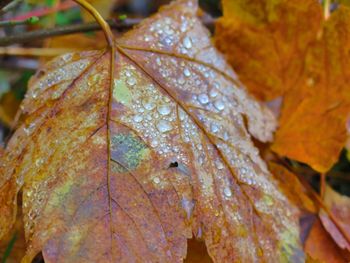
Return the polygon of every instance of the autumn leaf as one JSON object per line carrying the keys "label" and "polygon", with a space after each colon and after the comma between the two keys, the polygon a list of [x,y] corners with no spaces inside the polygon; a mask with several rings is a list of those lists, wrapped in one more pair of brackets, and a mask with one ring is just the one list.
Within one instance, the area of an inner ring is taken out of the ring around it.
{"label": "autumn leaf", "polygon": [[[179,0],[168,6],[117,41],[116,54],[111,54],[109,49],[69,54],[57,58],[38,71],[30,83],[28,92],[21,108],[26,117],[25,123],[18,128],[8,144],[0,168],[0,237],[6,233],[13,223],[16,215],[16,197],[19,190],[23,190],[23,210],[27,249],[23,263],[29,262],[41,251],[46,262],[181,262],[186,256],[188,239],[193,237],[204,240],[210,256],[214,262],[304,262],[304,256],[299,238],[298,208],[283,194],[251,140],[251,135],[262,141],[271,141],[275,123],[272,113],[249,96],[221,55],[212,46],[208,32],[195,15],[197,10],[197,1]],[[115,64],[110,65],[111,55],[115,56]]]}
{"label": "autumn leaf", "polygon": [[[325,204],[337,219],[342,228],[350,235],[350,220],[349,222],[350,214],[350,201],[349,197],[341,195],[334,191],[331,187],[327,186],[325,190],[324,199]],[[347,249],[350,253],[350,244],[345,240],[343,236],[327,215],[322,209],[320,212],[320,218],[322,223],[324,227],[329,233],[341,249]]]}
{"label": "autumn leaf", "polygon": [[219,49],[230,55],[229,59],[243,81],[251,92],[262,99],[268,100],[284,95],[279,127],[272,149],[281,155],[306,163],[319,172],[326,172],[337,161],[339,154],[346,142],[346,124],[350,111],[350,99],[348,81],[350,75],[348,63],[349,59],[349,9],[342,6],[335,11],[327,21],[321,22],[321,6],[315,1],[274,1],[272,5],[270,1],[243,1],[224,1],[224,16],[219,22],[217,28],[217,41]]}

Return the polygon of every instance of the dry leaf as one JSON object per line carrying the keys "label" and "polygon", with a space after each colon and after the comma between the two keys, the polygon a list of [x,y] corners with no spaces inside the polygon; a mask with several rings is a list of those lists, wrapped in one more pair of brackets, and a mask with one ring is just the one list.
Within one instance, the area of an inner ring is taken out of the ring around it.
{"label": "dry leaf", "polygon": [[197,8],[197,1],[181,0],[167,7],[118,40],[114,78],[110,81],[110,50],[83,52],[61,56],[39,71],[31,81],[22,109],[27,115],[26,121],[16,132],[8,144],[1,166],[0,197],[0,236],[4,235],[14,221],[17,191],[23,187],[23,203],[25,230],[28,243],[27,254],[23,262],[29,262],[42,250],[45,262],[180,262],[186,257],[187,239],[194,237],[203,239],[214,262],[304,262],[304,256],[299,239],[298,210],[282,192],[251,141],[251,135],[262,141],[271,139],[275,124],[273,116],[267,109],[247,95],[235,75],[212,45],[207,31],[195,16]]}
{"label": "dry leaf", "polygon": [[[327,186],[325,190],[324,202],[329,209],[333,214],[341,226],[346,232],[350,237],[350,198],[346,196],[343,196],[334,191],[331,187]],[[350,250],[350,244],[345,240],[343,236],[338,229],[327,215],[322,209],[320,212],[320,218],[322,223],[324,227],[329,233],[340,248]]]}
{"label": "dry leaf", "polygon": [[277,132],[275,142],[272,148],[280,154],[309,164],[316,170],[323,172],[328,171],[336,161],[347,139],[346,124],[350,111],[350,101],[349,82],[350,74],[348,62],[350,59],[349,55],[350,43],[350,9],[342,7],[335,11],[325,24],[321,40],[313,42],[306,58],[305,69],[300,84],[293,89],[285,96],[283,109],[280,121],[280,128]]}
{"label": "dry leaf", "polygon": [[[270,1],[243,1],[224,1],[224,8],[226,16],[219,21],[218,28],[217,42],[220,49],[229,54],[230,61],[243,81],[254,94],[263,99],[269,100],[279,95],[284,94],[283,104],[279,127],[272,149],[279,154],[308,164],[317,171],[326,172],[338,159],[339,154],[346,142],[346,129],[345,125],[350,112],[349,72],[350,24],[350,12],[348,8],[342,6],[332,14],[321,28],[321,7],[315,0],[303,1],[274,1],[272,5]],[[239,25],[230,27],[231,23]]]}

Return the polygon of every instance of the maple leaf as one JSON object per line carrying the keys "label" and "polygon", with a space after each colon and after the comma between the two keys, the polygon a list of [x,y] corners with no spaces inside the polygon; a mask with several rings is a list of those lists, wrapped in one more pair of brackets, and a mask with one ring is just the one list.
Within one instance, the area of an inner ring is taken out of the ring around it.
{"label": "maple leaf", "polygon": [[[41,250],[46,262],[181,262],[186,256],[187,239],[194,237],[204,240],[210,256],[216,262],[253,262],[264,261],[287,262],[304,262],[304,256],[299,240],[298,209],[280,190],[252,142],[251,135],[262,141],[270,141],[276,124],[272,114],[263,106],[249,96],[223,58],[211,44],[209,35],[196,16],[197,2],[180,0],[168,6],[117,41],[116,54],[111,54],[109,49],[98,51],[89,51],[64,55],[52,61],[39,71],[31,81],[21,109],[27,116],[24,124],[18,128],[8,144],[0,168],[0,238],[12,225],[16,212],[16,197],[20,188],[23,192],[23,209],[27,249],[23,262],[30,262]],[[115,56],[116,65],[110,66],[111,55]]]}
{"label": "maple leaf", "polygon": [[216,37],[219,49],[230,55],[229,59],[243,81],[251,92],[262,99],[269,100],[284,94],[280,123],[272,149],[279,154],[308,164],[317,171],[325,172],[337,161],[339,154],[346,142],[346,123],[350,110],[350,96],[347,82],[350,75],[348,63],[349,59],[349,9],[345,7],[338,8],[327,21],[321,22],[322,10],[317,1],[258,1],[224,1],[224,17],[218,23]]}

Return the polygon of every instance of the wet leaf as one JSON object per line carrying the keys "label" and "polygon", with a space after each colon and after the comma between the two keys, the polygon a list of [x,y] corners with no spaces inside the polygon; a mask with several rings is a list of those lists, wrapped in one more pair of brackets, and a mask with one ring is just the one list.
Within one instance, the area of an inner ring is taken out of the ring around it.
{"label": "wet leaf", "polygon": [[350,74],[348,62],[349,58],[350,35],[349,28],[350,22],[349,9],[343,6],[334,12],[328,20],[322,23],[321,18],[322,14],[321,7],[317,1],[243,1],[224,1],[224,16],[217,25],[218,32],[217,39],[218,47],[229,55],[229,60],[251,92],[262,99],[269,100],[284,94],[283,103],[279,126],[272,149],[281,155],[306,163],[316,170],[322,172],[328,171],[336,161],[346,141],[346,124],[350,111],[350,99],[348,81]]}
{"label": "wet leaf", "polygon": [[271,140],[275,124],[274,115],[248,95],[220,54],[212,46],[208,32],[195,15],[197,7],[196,1],[180,0],[163,9],[118,40],[114,70],[111,75],[110,50],[104,50],[67,54],[52,61],[39,71],[31,81],[22,108],[27,117],[25,123],[18,128],[8,145],[1,164],[0,199],[0,236],[5,234],[15,219],[16,195],[22,187],[25,231],[28,244],[26,257],[23,262],[29,262],[42,250],[45,262],[181,262],[186,256],[187,240],[193,237],[204,240],[209,254],[214,262],[251,262],[255,261],[304,262],[304,256],[299,239],[298,209],[281,190],[254,146],[250,136],[263,141]]}

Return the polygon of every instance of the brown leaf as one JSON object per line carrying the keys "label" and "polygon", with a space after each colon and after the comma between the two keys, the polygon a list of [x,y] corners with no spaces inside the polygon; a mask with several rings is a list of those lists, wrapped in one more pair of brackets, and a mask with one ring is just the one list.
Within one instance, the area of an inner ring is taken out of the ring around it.
{"label": "brown leaf", "polygon": [[4,234],[13,220],[16,192],[23,187],[23,203],[25,230],[28,247],[24,262],[29,262],[41,250],[46,262],[181,262],[186,256],[187,238],[203,238],[213,262],[304,262],[304,257],[299,239],[298,210],[281,191],[251,141],[251,135],[262,141],[270,140],[276,123],[267,109],[247,95],[232,71],[212,45],[207,31],[196,17],[197,1],[180,0],[167,7],[118,40],[114,73],[110,74],[110,50],[92,51],[64,55],[51,62],[32,79],[22,109],[27,115],[26,123],[19,127],[10,141],[1,165],[0,193],[7,195],[0,204],[0,236]]}
{"label": "brown leaf", "polygon": [[[331,187],[327,186],[325,190],[324,199],[325,204],[333,214],[341,226],[346,232],[350,237],[350,198],[346,196],[343,196],[334,191]],[[324,227],[329,233],[340,248],[350,250],[350,244],[345,240],[343,236],[338,229],[327,215],[322,209],[319,216]]]}

